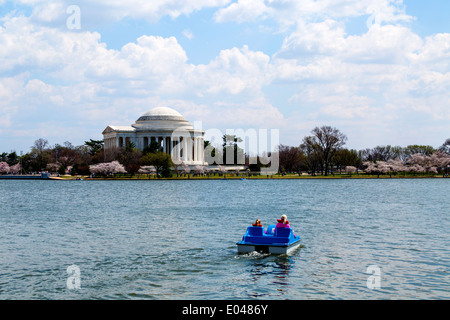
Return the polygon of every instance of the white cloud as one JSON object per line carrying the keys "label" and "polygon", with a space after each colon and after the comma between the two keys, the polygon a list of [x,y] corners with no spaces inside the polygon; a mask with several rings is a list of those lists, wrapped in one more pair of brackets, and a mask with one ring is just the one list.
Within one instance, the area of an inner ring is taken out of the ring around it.
{"label": "white cloud", "polygon": [[234,48],[221,51],[218,57],[212,61],[207,65],[202,65],[196,66],[192,73],[193,79],[193,83],[200,89],[199,93],[208,93],[217,94],[223,92],[230,93],[236,95],[245,91],[260,92],[262,86],[266,80],[266,72],[269,66],[270,57],[261,52],[255,52],[248,49],[245,45],[242,49]]}
{"label": "white cloud", "polygon": [[230,21],[245,22],[254,21],[259,18],[264,18],[265,15],[269,13],[270,9],[266,5],[264,0],[240,0],[231,4],[227,7],[218,10],[215,15],[215,21],[220,22]]}
{"label": "white cloud", "polygon": [[217,22],[233,21],[240,22],[253,21],[257,19],[265,19],[270,18],[278,22],[283,28],[294,25],[299,21],[311,21],[331,19],[338,19],[351,17],[370,16],[372,23],[394,23],[404,21],[409,21],[413,18],[405,14],[402,0],[305,0],[301,1],[295,0],[259,0],[255,1],[243,0],[239,0],[236,2],[231,3],[228,7],[220,9],[216,12],[215,18]]}
{"label": "white cloud", "polygon": [[359,36],[348,36],[345,31],[345,23],[328,19],[322,22],[316,23],[299,23],[297,30],[288,36],[285,40],[277,56],[290,58],[295,57],[304,57],[327,56],[335,57],[343,61],[350,61],[353,63],[401,63],[410,60],[414,52],[422,47],[422,40],[408,28],[398,25],[385,25],[387,26],[374,25],[365,33]]}
{"label": "white cloud", "polygon": [[[215,21],[277,21],[285,32],[279,35],[285,38],[279,49],[273,56],[245,45],[224,48],[206,64],[191,64],[186,51],[176,37],[144,35],[118,49],[109,49],[101,39],[101,34],[83,29],[74,33],[64,27],[52,28],[52,21],[65,18],[66,1],[36,2],[32,16],[5,16],[0,31],[0,95],[1,129],[6,128],[17,135],[35,135],[34,140],[44,133],[57,135],[57,130],[43,131],[47,124],[60,128],[55,119],[72,119],[68,127],[78,126],[87,132],[99,132],[108,124],[131,124],[142,113],[157,105],[172,106],[192,120],[203,120],[205,126],[226,127],[255,127],[282,128],[285,136],[296,135],[298,141],[315,126],[330,121],[333,126],[346,125],[353,122],[379,128],[378,122],[382,120],[384,128],[393,127],[405,119],[422,116],[442,122],[449,119],[447,102],[450,98],[450,34],[441,34],[421,38],[404,23],[412,19],[403,12],[402,1],[305,0],[227,1],[134,1],[125,3],[116,1],[80,2],[82,20],[91,19],[91,14],[102,11],[116,21],[126,17],[156,21],[166,14],[172,17],[189,14],[206,7],[217,7]],[[361,34],[349,35],[346,30],[346,17],[370,17],[369,29]],[[185,37],[192,39],[191,29],[183,28]],[[377,130],[368,128],[365,138]],[[384,143],[392,143],[386,135]],[[49,115],[47,119],[40,114]]]}
{"label": "white cloud", "polygon": [[156,22],[165,16],[176,18],[182,15],[188,15],[205,8],[211,8],[224,6],[230,2],[230,0],[191,0],[187,1],[183,0],[131,0],[127,1],[109,0],[99,0],[95,1],[80,0],[75,3],[71,0],[34,0],[30,1],[26,0],[20,0],[16,2],[26,5],[30,5],[33,7],[32,20],[36,22],[50,24],[54,27],[65,25],[61,23],[68,18],[66,11],[68,7],[75,4],[80,8],[81,17],[83,26],[94,26],[103,23],[113,23],[121,20],[125,18],[142,19],[152,22]]}
{"label": "white cloud", "polygon": [[186,30],[182,30],[184,31],[182,32],[185,37],[190,40],[192,40],[194,38],[194,34],[188,29],[184,29]]}

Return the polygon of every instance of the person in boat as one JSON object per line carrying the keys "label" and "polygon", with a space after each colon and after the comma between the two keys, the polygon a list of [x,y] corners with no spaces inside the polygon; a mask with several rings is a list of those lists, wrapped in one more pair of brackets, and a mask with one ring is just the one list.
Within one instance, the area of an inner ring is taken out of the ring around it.
{"label": "person in boat", "polygon": [[261,227],[263,227],[261,223],[261,220],[259,219],[258,218],[252,226]]}
{"label": "person in boat", "polygon": [[[291,228],[289,224],[289,222],[286,215],[282,215],[280,219],[277,219],[278,224],[277,222],[276,228]],[[294,237],[295,237],[295,233],[293,232]]]}
{"label": "person in boat", "polygon": [[282,215],[280,219],[277,219],[278,224],[277,222],[276,228],[290,228],[289,221],[288,222],[287,217],[286,215]]}

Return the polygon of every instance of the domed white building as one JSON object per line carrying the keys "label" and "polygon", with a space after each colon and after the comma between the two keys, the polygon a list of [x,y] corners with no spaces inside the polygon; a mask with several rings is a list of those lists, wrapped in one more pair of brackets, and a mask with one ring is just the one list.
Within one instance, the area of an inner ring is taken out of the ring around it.
{"label": "domed white building", "polygon": [[177,164],[183,163],[187,165],[207,165],[204,161],[204,131],[196,129],[178,112],[168,107],[157,107],[143,114],[135,123],[130,126],[108,126],[103,132],[105,151],[115,148],[123,147],[130,141],[138,148],[142,150],[149,145],[152,141],[156,141],[161,145],[163,152],[171,154],[173,162]]}

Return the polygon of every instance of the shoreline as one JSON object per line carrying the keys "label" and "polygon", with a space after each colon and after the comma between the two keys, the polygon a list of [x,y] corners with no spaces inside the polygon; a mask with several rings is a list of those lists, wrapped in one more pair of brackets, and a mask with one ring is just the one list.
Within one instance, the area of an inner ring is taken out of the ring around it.
{"label": "shoreline", "polygon": [[343,180],[367,180],[379,179],[383,180],[398,179],[445,179],[449,177],[437,176],[380,176],[380,177],[369,175],[371,176],[334,176],[287,176],[241,177],[237,176],[227,177],[178,177],[164,178],[130,177],[90,178],[89,176],[67,177],[51,177],[50,180],[69,181],[78,181],[81,179],[84,181],[142,181],[173,181],[177,180],[184,181],[210,181],[214,180],[221,181],[235,180],[236,181],[259,180]]}
{"label": "shoreline", "polygon": [[94,177],[78,175],[79,176],[51,176],[49,175],[44,177],[39,175],[0,175],[0,180],[40,180],[71,181],[121,181],[166,181],[170,180],[191,181],[209,181],[214,180],[221,181],[234,180],[238,181],[255,180],[342,180],[364,180],[381,179],[385,180],[394,179],[443,179],[450,178],[449,176],[435,175],[414,176],[412,175],[401,176],[397,175],[393,176],[385,175],[358,175],[342,175],[316,176],[304,175],[300,176],[296,175],[280,176],[281,175],[265,176],[211,176],[185,176],[165,178],[159,178],[135,175],[131,177]]}

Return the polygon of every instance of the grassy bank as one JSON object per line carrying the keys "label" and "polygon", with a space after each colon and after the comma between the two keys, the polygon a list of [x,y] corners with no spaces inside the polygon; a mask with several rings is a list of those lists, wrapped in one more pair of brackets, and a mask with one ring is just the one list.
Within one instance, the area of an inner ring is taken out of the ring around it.
{"label": "grassy bank", "polygon": [[75,180],[79,179],[92,181],[95,180],[239,180],[243,179],[248,180],[275,179],[281,180],[298,179],[300,180],[305,179],[379,179],[412,179],[435,178],[443,178],[443,174],[425,174],[421,175],[405,174],[380,175],[360,174],[354,174],[350,175],[346,174],[337,174],[325,176],[323,175],[303,175],[293,174],[281,175],[279,174],[271,176],[263,175],[253,175],[249,176],[243,175],[238,176],[234,174],[218,175],[194,175],[192,174],[174,175],[170,178],[157,178],[153,175],[145,175],[141,174],[139,175],[119,175],[104,177],[76,176],[61,176],[58,180]]}

